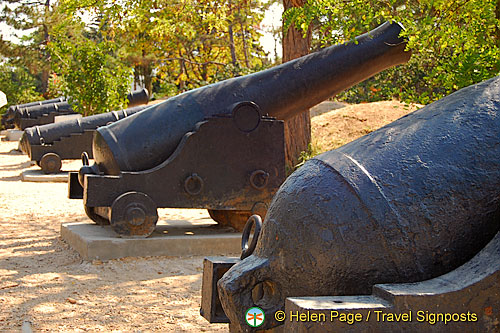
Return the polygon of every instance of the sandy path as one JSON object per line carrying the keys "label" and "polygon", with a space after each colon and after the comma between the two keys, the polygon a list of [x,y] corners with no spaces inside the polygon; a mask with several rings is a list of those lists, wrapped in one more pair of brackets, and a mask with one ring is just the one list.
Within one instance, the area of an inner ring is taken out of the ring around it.
{"label": "sandy path", "polygon": [[[26,156],[10,152],[18,143],[0,142],[0,309],[0,331],[19,331],[24,322],[29,322],[34,331],[123,331],[127,332],[152,331],[183,331],[198,332],[227,331],[227,325],[210,325],[199,315],[202,257],[175,258],[171,257],[139,258],[129,258],[104,262],[96,261],[92,262],[82,261],[78,254],[63,242],[59,236],[60,223],[87,220],[80,200],[67,200],[67,185],[63,183],[36,183],[20,182],[19,173],[31,165]],[[187,213],[197,216],[207,214],[201,210],[194,210]],[[173,215],[177,212],[161,212],[159,216]],[[69,163],[64,163],[63,169],[68,169]]]}

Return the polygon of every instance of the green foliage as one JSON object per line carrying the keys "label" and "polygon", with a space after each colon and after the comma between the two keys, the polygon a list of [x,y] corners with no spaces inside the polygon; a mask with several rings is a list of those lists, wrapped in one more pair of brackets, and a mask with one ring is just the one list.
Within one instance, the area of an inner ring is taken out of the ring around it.
{"label": "green foliage", "polygon": [[231,77],[230,73],[238,74],[256,71],[263,65],[264,53],[258,42],[259,35],[254,28],[263,19],[263,9],[267,7],[260,1],[228,0],[215,2],[204,0],[177,0],[165,2],[153,0],[130,0],[121,2],[121,7],[115,6],[107,12],[106,17],[110,28],[106,33],[120,44],[123,55],[127,61],[143,79],[148,88],[148,77],[154,86],[169,87],[173,84],[181,92]]}
{"label": "green foliage", "polygon": [[58,71],[62,73],[60,78],[66,96],[70,96],[70,102],[74,104],[74,109],[86,116],[109,111],[126,107],[126,97],[131,81],[132,75],[131,70],[116,61],[113,55],[113,46],[106,41],[98,42],[87,40],[79,44],[51,42],[50,47],[52,53],[60,59]]}
{"label": "green foliage", "polygon": [[18,104],[26,103],[43,99],[42,95],[35,91],[38,81],[25,69],[4,64],[0,64],[0,91],[4,92],[7,96],[8,104],[0,109],[0,114],[4,113],[8,106]]}
{"label": "green foliage", "polygon": [[407,30],[402,34],[408,38],[408,47],[414,54],[407,65],[386,71],[363,83],[343,95],[347,100],[353,101],[366,100],[370,101],[395,97],[410,102],[429,103],[463,87],[488,79],[498,74],[500,70],[500,8],[495,0],[459,0],[453,1],[435,0],[413,1],[407,2],[398,0],[376,1],[309,0],[303,8],[291,8],[285,15],[287,26],[293,22],[305,31],[310,24],[314,27],[317,47],[346,41],[375,27],[385,21],[392,20],[401,22]]}
{"label": "green foliage", "polygon": [[296,170],[302,166],[308,160],[312,158],[321,153],[322,153],[321,149],[316,144],[310,143],[309,143],[306,151],[302,151],[299,156],[298,163],[298,164],[294,166],[294,170]]}
{"label": "green foliage", "polygon": [[[86,115],[117,108],[125,99],[123,92],[131,77],[154,93],[156,98],[175,94],[224,79],[257,71],[269,65],[259,42],[259,34],[256,29],[268,4],[258,0],[226,0],[217,2],[206,0],[177,0],[169,1],[147,0],[99,0],[17,1],[9,0],[6,2],[18,4],[1,8],[0,20],[18,29],[32,29],[18,42],[10,42],[0,39],[0,53],[8,58],[9,64],[22,68],[39,77],[37,89],[47,98],[64,94],[79,102],[75,108]],[[133,68],[133,77],[128,69]]]}

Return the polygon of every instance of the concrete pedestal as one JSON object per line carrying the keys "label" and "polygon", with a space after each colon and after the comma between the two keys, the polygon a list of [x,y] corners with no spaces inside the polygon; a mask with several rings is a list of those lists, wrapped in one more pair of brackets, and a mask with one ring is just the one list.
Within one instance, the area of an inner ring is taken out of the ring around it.
{"label": "concrete pedestal", "polygon": [[68,172],[62,172],[55,174],[45,174],[41,169],[37,170],[31,169],[22,171],[21,176],[21,180],[25,182],[63,182],[68,183]]}
{"label": "concrete pedestal", "polygon": [[21,138],[24,132],[25,131],[20,130],[10,129],[6,131],[5,136],[6,137],[2,138],[2,141],[19,141]]}
{"label": "concrete pedestal", "polygon": [[233,254],[238,255],[241,251],[241,234],[217,227],[216,222],[164,221],[160,221],[152,235],[147,238],[121,238],[114,232],[110,226],[101,226],[89,223],[66,223],[61,226],[61,237],[86,260],[106,260],[127,257],[170,256],[213,255],[224,255]]}

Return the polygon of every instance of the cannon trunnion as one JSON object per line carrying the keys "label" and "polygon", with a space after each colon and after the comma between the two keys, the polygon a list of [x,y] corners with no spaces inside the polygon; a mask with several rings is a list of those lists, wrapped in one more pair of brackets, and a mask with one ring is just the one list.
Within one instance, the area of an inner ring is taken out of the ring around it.
{"label": "cannon trunnion", "polygon": [[157,221],[157,207],[204,208],[211,210],[243,210],[250,214],[259,212],[265,214],[268,202],[285,178],[284,143],[283,122],[269,117],[261,116],[256,108],[247,108],[230,116],[211,117],[197,124],[195,131],[186,133],[178,147],[168,159],[156,167],[148,170],[137,172],[121,172],[118,176],[85,174],[78,182],[78,173],[71,173],[69,185],[70,198],[83,198],[85,209],[89,217],[99,224],[110,223],[114,231],[121,236],[148,236],[153,232]]}

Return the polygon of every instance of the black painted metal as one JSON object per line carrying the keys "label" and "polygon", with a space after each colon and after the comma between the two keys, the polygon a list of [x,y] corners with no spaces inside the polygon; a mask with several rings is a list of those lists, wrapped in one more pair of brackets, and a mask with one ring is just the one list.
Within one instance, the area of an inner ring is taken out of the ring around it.
{"label": "black painted metal", "polygon": [[[281,119],[287,119],[312,106],[389,67],[406,62],[410,56],[409,52],[405,52],[405,41],[399,37],[401,25],[386,23],[376,29],[357,38],[357,41],[331,47],[273,68],[249,75],[228,80],[190,91],[169,99],[123,121],[98,129],[94,143],[94,156],[100,171],[106,174],[117,175],[122,171],[141,171],[155,167],[167,159],[178,145],[184,134],[194,129],[195,124],[208,117],[220,114],[229,114],[235,110],[235,104],[248,101],[259,107],[262,113]],[[241,112],[250,112],[251,106],[245,105]]]}
{"label": "black painted metal", "polygon": [[[422,281],[446,273],[467,261],[491,240],[500,226],[500,76],[482,83],[465,88],[340,148],[313,158],[288,178],[274,197],[269,209],[254,254],[230,269],[218,283],[222,304],[233,325],[243,331],[250,330],[244,321],[245,310],[256,304],[265,310],[266,321],[260,330],[281,324],[274,319],[274,311],[283,309],[285,297],[304,296],[369,294],[374,284]],[[256,299],[251,298],[253,287],[266,283],[268,292]]]}
{"label": "black painted metal", "polygon": [[19,110],[23,108],[41,105],[50,104],[61,102],[63,102],[66,100],[65,97],[61,97],[53,99],[47,100],[28,103],[15,105],[10,106],[2,116],[1,122],[5,129],[6,128],[14,128],[14,119],[15,113]]}
{"label": "black painted metal", "polygon": [[238,258],[218,257],[205,257],[203,264],[202,289],[202,301],[200,309],[200,314],[211,323],[229,323],[229,320],[226,316],[222,308],[217,290],[217,282],[232,266],[240,261]]}
{"label": "black painted metal", "polygon": [[[31,103],[13,108],[6,121],[13,122],[17,128],[23,130],[29,127],[53,123],[55,116],[70,114],[75,113],[69,103],[60,98],[60,99],[51,100],[40,102]],[[147,89],[141,89],[132,92],[127,95],[128,103],[129,108],[148,103],[149,97]]]}
{"label": "black painted metal", "polygon": [[[310,312],[310,319],[316,313],[322,313],[329,319],[333,310],[338,313],[337,320],[326,320],[322,322],[301,322],[297,320],[286,320],[283,331],[288,333],[309,332],[344,332],[348,333],[369,332],[399,333],[406,332],[444,333],[467,332],[487,332],[496,333],[500,332],[500,233],[498,233],[477,255],[460,267],[450,272],[432,279],[415,283],[389,284],[375,285],[371,296],[336,296],[296,298],[286,299],[285,314]],[[349,323],[338,320],[341,316],[355,316],[362,316],[361,320]],[[387,320],[387,318],[405,315],[407,320]]]}
{"label": "black painted metal", "polygon": [[143,89],[136,90],[131,92],[127,95],[128,103],[128,107],[130,108],[144,104],[147,104],[149,101],[149,93],[147,89],[143,88]]}
{"label": "black painted metal", "polygon": [[[116,206],[117,198],[126,193],[139,192],[152,199],[157,207],[202,208],[228,210],[245,210],[250,212],[260,204],[267,203],[285,178],[283,121],[262,116],[257,127],[251,132],[243,131],[237,127],[233,117],[215,117],[197,124],[196,131],[186,133],[179,146],[172,156],[155,168],[141,172],[123,172],[118,176],[96,175],[85,172],[80,179],[83,190],[84,205],[95,222],[97,215],[107,219],[114,216],[129,216],[121,206]],[[149,228],[124,228],[111,219],[111,225],[118,234],[124,236],[147,236],[153,231]],[[267,182],[259,189],[252,187],[250,179],[255,170],[264,170],[268,175]],[[78,193],[78,190],[70,188],[70,193]],[[81,170],[93,170],[88,166]],[[116,208],[123,212],[113,212]],[[143,212],[150,212],[149,208]]]}
{"label": "black painted metal", "polygon": [[[261,116],[267,114],[283,118],[288,118],[346,88],[386,68],[407,61],[410,55],[404,51],[405,43],[399,36],[401,25],[387,23],[367,34],[359,37],[356,42],[339,45],[268,70],[204,87],[177,96],[114,124],[97,129],[93,142],[94,166],[80,169],[79,180],[83,188],[84,204],[92,219],[97,215],[109,219],[111,206],[119,195],[129,192],[145,193],[159,207],[208,208],[212,216],[224,217],[216,211],[231,211],[231,216],[247,218],[257,210],[262,211],[284,179],[284,151],[283,122]],[[116,232],[130,235],[121,228],[115,227]],[[228,222],[234,226],[232,217]]]}
{"label": "black painted metal", "polygon": [[80,118],[72,119],[57,123],[51,123],[39,126],[30,127],[25,129],[20,143],[21,149],[29,156],[31,160],[39,162],[44,155],[48,153],[53,153],[58,154],[61,159],[79,159],[83,152],[87,152],[90,158],[92,158],[92,142],[95,129],[126,117],[143,110],[148,107],[144,105],[122,110]]}
{"label": "black painted metal", "polygon": [[21,118],[25,118],[34,119],[53,112],[65,112],[69,113],[70,112],[74,113],[71,106],[68,102],[64,101],[64,102],[53,103],[49,104],[37,105],[29,107],[20,108],[15,116],[16,121]]}
{"label": "black painted metal", "polygon": [[48,114],[45,114],[38,118],[19,118],[18,123],[15,127],[22,130],[31,127],[38,125],[50,124],[55,122],[55,117],[59,116],[75,114],[71,111],[69,112],[52,112]]}
{"label": "black painted metal", "polygon": [[23,130],[27,128],[32,126],[53,123],[55,116],[66,115],[71,114],[75,114],[71,106],[68,102],[58,102],[60,103],[47,104],[28,107],[18,109],[14,116],[14,123],[16,128]]}

